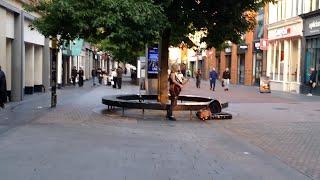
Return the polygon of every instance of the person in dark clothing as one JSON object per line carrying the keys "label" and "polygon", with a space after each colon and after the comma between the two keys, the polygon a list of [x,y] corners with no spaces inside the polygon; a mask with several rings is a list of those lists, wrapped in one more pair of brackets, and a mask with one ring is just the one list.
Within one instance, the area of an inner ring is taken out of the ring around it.
{"label": "person in dark clothing", "polygon": [[196,87],[199,88],[200,88],[201,78],[201,76],[202,74],[200,69],[198,69],[198,71],[196,73]]}
{"label": "person in dark clothing", "polygon": [[127,68],[125,66],[124,70],[124,74],[127,74]]}
{"label": "person in dark clothing", "polygon": [[223,77],[224,90],[227,91],[229,90],[229,86],[231,77],[231,75],[229,71],[229,68],[225,68],[227,69],[223,72],[223,76],[222,79]]}
{"label": "person in dark clothing", "polygon": [[102,83],[102,77],[103,79],[102,69],[100,68],[97,69],[97,75],[100,86]]}
{"label": "person in dark clothing", "polygon": [[78,74],[76,67],[74,66],[71,71],[71,77],[73,85],[74,87],[76,84],[76,78]]}
{"label": "person in dark clothing", "polygon": [[212,70],[209,75],[210,83],[210,90],[211,90],[215,91],[216,79],[218,79],[218,75],[216,71],[215,72],[215,68],[212,68]]}
{"label": "person in dark clothing", "polygon": [[311,73],[309,79],[309,91],[308,96],[312,96],[312,91],[316,86],[316,81],[317,77],[316,79],[317,74],[316,70],[314,68],[310,68]]}
{"label": "person in dark clothing", "polygon": [[1,69],[1,65],[0,68],[0,107],[3,108],[5,107],[5,103],[7,102],[7,90],[6,79],[5,74]]}
{"label": "person in dark clothing", "polygon": [[96,69],[92,69],[91,76],[92,74],[93,86],[97,85],[96,84],[97,72],[97,70]]}
{"label": "person in dark clothing", "polygon": [[84,77],[84,72],[82,68],[80,66],[80,69],[78,73],[79,77],[79,83],[78,81],[79,87],[82,87],[84,82],[83,75]]}
{"label": "person in dark clothing", "polygon": [[116,71],[117,73],[117,83],[118,89],[121,89],[122,82],[122,78],[123,70],[121,67],[118,67]]}

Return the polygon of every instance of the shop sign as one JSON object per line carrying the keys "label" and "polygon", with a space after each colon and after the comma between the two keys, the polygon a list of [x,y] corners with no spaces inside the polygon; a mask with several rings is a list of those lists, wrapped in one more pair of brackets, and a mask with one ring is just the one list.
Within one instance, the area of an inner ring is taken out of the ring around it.
{"label": "shop sign", "polygon": [[302,22],[299,21],[294,24],[291,24],[291,25],[279,28],[275,28],[269,27],[268,30],[268,39],[269,41],[277,39],[292,37],[297,36],[302,36],[302,30],[303,26]]}
{"label": "shop sign", "polygon": [[239,48],[242,49],[248,49],[248,46],[246,45],[240,45]]}
{"label": "shop sign", "polygon": [[284,36],[290,34],[291,30],[290,28],[280,28],[282,29],[277,29],[275,33],[275,34],[277,37]]}
{"label": "shop sign", "polygon": [[316,17],[309,18],[304,21],[304,36],[310,36],[320,34],[320,19],[319,21],[320,16],[316,16]]}
{"label": "shop sign", "polygon": [[268,40],[266,39],[260,39],[260,49],[263,50],[267,50],[268,48]]}

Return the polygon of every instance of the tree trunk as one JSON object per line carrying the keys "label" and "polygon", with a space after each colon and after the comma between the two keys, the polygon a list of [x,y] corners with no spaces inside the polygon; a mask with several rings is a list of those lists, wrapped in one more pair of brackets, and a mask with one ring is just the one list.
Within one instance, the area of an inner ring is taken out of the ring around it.
{"label": "tree trunk", "polygon": [[159,90],[159,94],[158,99],[161,104],[166,104],[168,101],[168,69],[169,47],[169,42],[171,30],[168,28],[166,28],[163,32],[161,36],[161,39],[159,45],[159,57],[160,69],[158,78],[159,80],[159,87],[158,85]]}

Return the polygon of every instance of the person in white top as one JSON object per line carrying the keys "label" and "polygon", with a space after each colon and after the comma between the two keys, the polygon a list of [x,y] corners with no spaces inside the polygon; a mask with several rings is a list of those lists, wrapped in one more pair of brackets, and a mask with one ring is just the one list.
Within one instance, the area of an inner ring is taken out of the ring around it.
{"label": "person in white top", "polygon": [[117,83],[117,73],[114,68],[113,70],[112,68],[111,74],[112,80],[111,84],[113,85],[113,88],[116,88],[116,83],[117,85],[116,81]]}

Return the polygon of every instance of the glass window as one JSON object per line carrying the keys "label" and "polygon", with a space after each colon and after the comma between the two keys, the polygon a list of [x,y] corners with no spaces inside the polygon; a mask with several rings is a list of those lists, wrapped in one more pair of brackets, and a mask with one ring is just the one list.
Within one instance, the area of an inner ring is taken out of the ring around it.
{"label": "glass window", "polygon": [[274,65],[275,67],[274,76],[274,80],[278,80],[279,78],[278,79],[279,72],[278,74],[279,70],[278,72],[279,69],[278,66],[279,66],[280,48],[279,49],[280,45],[279,42],[276,42],[276,46],[275,51],[276,49],[275,54],[275,58],[274,63],[275,61]]}
{"label": "glass window", "polygon": [[280,81],[283,81],[284,73],[284,52],[285,54],[284,49],[284,41],[281,41],[280,54]]}
{"label": "glass window", "polygon": [[291,41],[291,58],[289,60],[289,75],[288,80],[292,82],[297,82],[298,78],[297,76],[298,74],[298,70],[299,56],[298,58],[299,50],[299,40],[297,39]]}

